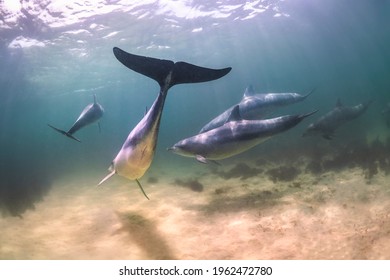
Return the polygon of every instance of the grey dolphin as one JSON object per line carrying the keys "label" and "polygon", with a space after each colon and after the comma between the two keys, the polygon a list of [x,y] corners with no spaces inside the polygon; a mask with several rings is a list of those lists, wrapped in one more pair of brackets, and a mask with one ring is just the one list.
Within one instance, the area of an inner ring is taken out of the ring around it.
{"label": "grey dolphin", "polygon": [[235,106],[239,104],[239,112],[243,119],[252,120],[260,119],[266,116],[269,112],[278,107],[284,106],[299,102],[305,99],[314,92],[314,89],[307,94],[303,95],[296,93],[255,93],[252,86],[248,86],[245,91],[242,99],[238,104],[234,105],[218,116],[205,125],[199,132],[202,133],[215,128],[222,125],[226,122]]}
{"label": "grey dolphin", "polygon": [[239,110],[239,105],[235,105],[228,120],[224,125],[197,135],[181,140],[168,149],[179,155],[190,157],[194,157],[200,162],[205,163],[209,160],[221,160],[241,153],[261,143],[279,133],[286,131],[299,123],[305,118],[316,112],[300,115],[287,115],[269,119],[259,120],[243,120],[240,115]]}
{"label": "grey dolphin", "polygon": [[303,135],[303,136],[307,136],[317,134],[321,134],[325,139],[330,140],[334,137],[334,131],[340,126],[352,120],[357,118],[365,112],[372,101],[371,99],[367,102],[359,104],[355,106],[350,106],[350,107],[342,105],[339,98],[337,103],[334,109],[333,109],[309,125]]}
{"label": "grey dolphin", "polygon": [[[70,129],[67,131],[62,130],[55,127],[49,124],[47,125],[52,128],[58,132],[70,138],[79,142],[81,142],[80,140],[73,136],[73,134],[82,128],[97,121],[103,116],[104,112],[104,110],[102,106],[98,103],[96,99],[96,95],[94,93],[94,102],[90,104],[87,105],[83,110],[80,115]],[[100,131],[100,125],[98,122],[99,128]]]}
{"label": "grey dolphin", "polygon": [[156,99],[151,107],[142,119],[130,133],[127,138],[122,147],[112,162],[109,170],[111,171],[99,184],[99,185],[115,174],[125,177],[131,180],[135,180],[146,198],[148,198],[138,180],[141,178],[150,166],[153,158],[157,142],[158,135],[161,117],[165,101],[169,88],[175,85],[185,83],[196,83],[210,81],[218,79],[230,72],[231,68],[217,69],[204,68],[184,62],[176,62],[141,56],[130,54],[116,47],[113,50],[115,57],[123,64],[132,70],[156,80],[160,86],[160,91]]}

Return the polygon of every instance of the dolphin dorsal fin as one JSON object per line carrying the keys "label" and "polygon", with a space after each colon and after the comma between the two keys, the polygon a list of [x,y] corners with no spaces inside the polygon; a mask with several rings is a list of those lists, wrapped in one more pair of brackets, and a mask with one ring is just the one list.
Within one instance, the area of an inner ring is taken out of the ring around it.
{"label": "dolphin dorsal fin", "polygon": [[255,93],[252,85],[249,85],[246,89],[244,93],[243,98],[251,96],[253,96]]}
{"label": "dolphin dorsal fin", "polygon": [[239,111],[239,105],[235,105],[230,114],[226,122],[234,121],[238,121],[242,120],[242,118]]}
{"label": "dolphin dorsal fin", "polygon": [[337,99],[336,107],[343,107],[343,103],[342,105],[340,98]]}

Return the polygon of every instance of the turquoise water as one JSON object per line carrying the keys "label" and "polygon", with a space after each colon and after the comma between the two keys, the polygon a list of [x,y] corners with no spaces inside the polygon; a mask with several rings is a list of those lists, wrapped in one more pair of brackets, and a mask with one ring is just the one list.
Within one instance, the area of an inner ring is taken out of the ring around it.
{"label": "turquoise water", "polygon": [[[305,94],[316,87],[315,93],[303,102],[279,109],[272,115],[297,114],[318,110],[317,113],[294,128],[241,155],[222,161],[221,165],[255,161],[260,165],[265,161],[295,165],[301,157],[305,157],[306,172],[336,172],[359,165],[370,179],[378,172],[390,172],[389,129],[382,111],[390,100],[390,27],[388,20],[390,5],[388,1],[287,1],[248,1],[245,5],[240,1],[222,1],[214,5],[206,1],[156,1],[127,3],[103,1],[99,7],[76,5],[78,12],[46,0],[47,6],[38,7],[38,1],[21,1],[26,13],[2,4],[0,20],[0,209],[4,216],[22,216],[33,208],[50,192],[54,181],[77,174],[100,173],[97,183],[105,176],[108,167],[132,128],[137,124],[156,97],[159,89],[156,82],[126,68],[116,60],[112,52],[114,45],[135,54],[191,63],[212,68],[232,67],[232,71],[221,79],[207,83],[177,85],[170,90],[162,118],[159,140],[151,172],[168,165],[173,167],[185,165],[189,168],[202,168],[195,160],[170,153],[165,149],[182,139],[196,134],[204,124],[232,105],[240,101],[245,88],[250,84],[259,92],[296,92]],[[302,134],[309,123],[332,109],[339,98],[345,105],[352,106],[373,99],[373,103],[364,115],[337,130],[335,139],[329,141],[319,137],[301,138]],[[50,124],[65,130],[69,129],[84,107],[93,101],[93,93],[105,110],[100,134],[97,125],[88,126],[75,134],[83,143],[75,142],[54,132],[46,124]]]}

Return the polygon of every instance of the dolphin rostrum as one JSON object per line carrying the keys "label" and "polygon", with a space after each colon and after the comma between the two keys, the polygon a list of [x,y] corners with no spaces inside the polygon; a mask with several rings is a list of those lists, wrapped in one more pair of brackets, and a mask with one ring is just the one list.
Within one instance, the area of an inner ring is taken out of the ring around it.
{"label": "dolphin rostrum", "polygon": [[184,62],[176,62],[131,54],[124,51],[116,47],[113,50],[115,56],[122,64],[134,71],[149,77],[157,81],[160,86],[160,91],[156,99],[151,107],[141,120],[130,133],[127,138],[122,147],[112,162],[109,170],[111,171],[99,184],[99,185],[115,174],[125,177],[131,180],[135,180],[146,198],[148,198],[137,179],[141,178],[150,166],[153,158],[157,142],[158,135],[161,117],[165,101],[169,88],[177,84],[206,82],[218,79],[230,72],[231,68],[217,69],[204,68]]}
{"label": "dolphin rostrum", "polygon": [[[81,142],[78,138],[74,137],[73,134],[82,128],[97,121],[103,116],[104,112],[104,110],[102,106],[98,103],[96,99],[96,95],[94,93],[94,102],[86,106],[80,115],[71,128],[67,131],[62,130],[55,127],[49,124],[47,125],[52,128],[58,132],[76,141]],[[100,132],[100,125],[98,122],[99,130]]]}
{"label": "dolphin rostrum", "polygon": [[239,105],[235,105],[227,122],[223,125],[219,127],[182,140],[178,142],[172,147],[167,149],[179,155],[190,157],[195,157],[199,162],[206,163],[209,159],[211,161],[224,159],[241,153],[261,143],[279,133],[286,131],[299,123],[305,118],[316,112],[300,115],[287,115],[269,119],[257,120],[245,120],[240,116],[239,109]]}
{"label": "dolphin rostrum", "polygon": [[238,104],[234,105],[221,114],[216,117],[204,126],[199,132],[202,133],[215,128],[222,125],[226,122],[235,106],[239,104],[239,112],[242,118],[248,120],[253,120],[260,119],[264,117],[272,110],[276,108],[288,105],[299,102],[305,99],[314,92],[314,89],[307,94],[303,95],[296,93],[255,93],[252,86],[248,86],[245,91],[242,100]]}
{"label": "dolphin rostrum", "polygon": [[372,100],[364,103],[359,104],[355,106],[350,106],[350,107],[342,105],[342,104],[338,98],[337,104],[334,109],[333,109],[309,125],[306,129],[302,136],[307,136],[317,134],[321,134],[324,139],[331,140],[334,135],[334,131],[340,126],[360,116],[366,111]]}

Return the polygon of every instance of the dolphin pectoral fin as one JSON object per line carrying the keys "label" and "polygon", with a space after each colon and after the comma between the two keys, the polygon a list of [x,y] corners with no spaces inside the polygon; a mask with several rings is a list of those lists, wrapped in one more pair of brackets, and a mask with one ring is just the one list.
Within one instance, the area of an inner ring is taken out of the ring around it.
{"label": "dolphin pectoral fin", "polygon": [[114,169],[111,173],[110,173],[99,182],[97,186],[99,186],[114,175],[116,172]]}
{"label": "dolphin pectoral fin", "polygon": [[208,160],[204,157],[200,155],[196,155],[196,160],[201,163],[206,164],[208,163]]}
{"label": "dolphin pectoral fin", "polygon": [[63,130],[62,130],[50,125],[50,124],[47,125],[56,131],[74,140],[78,142],[82,142],[80,140],[75,137],[71,134]]}
{"label": "dolphin pectoral fin", "polygon": [[197,155],[196,158],[197,161],[204,164],[208,164],[210,162],[219,166],[221,166],[221,164],[215,160],[209,160],[204,157],[200,155]]}
{"label": "dolphin pectoral fin", "polygon": [[146,194],[142,186],[138,180],[139,179],[135,179],[135,180],[137,183],[140,189],[144,195],[148,200],[150,200],[148,196]]}

